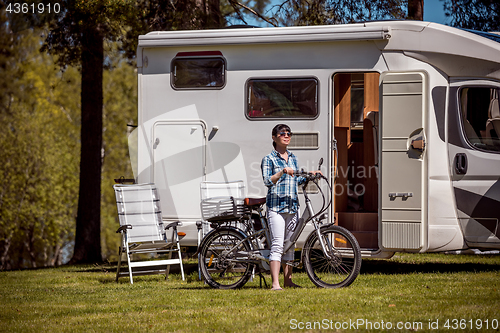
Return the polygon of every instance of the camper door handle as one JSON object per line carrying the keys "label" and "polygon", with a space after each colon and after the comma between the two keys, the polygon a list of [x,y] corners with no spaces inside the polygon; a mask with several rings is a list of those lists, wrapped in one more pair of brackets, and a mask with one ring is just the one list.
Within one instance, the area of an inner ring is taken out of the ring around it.
{"label": "camper door handle", "polygon": [[423,152],[425,148],[425,140],[422,138],[418,138],[420,139],[414,140],[411,143],[412,148],[421,152]]}
{"label": "camper door handle", "polygon": [[457,153],[455,157],[455,170],[457,174],[465,175],[467,173],[468,165],[467,155],[464,153]]}
{"label": "camper door handle", "polygon": [[391,201],[395,200],[398,197],[400,197],[404,200],[402,201],[406,201],[409,197],[413,197],[413,193],[411,192],[392,192],[388,194],[390,195],[389,196]]}

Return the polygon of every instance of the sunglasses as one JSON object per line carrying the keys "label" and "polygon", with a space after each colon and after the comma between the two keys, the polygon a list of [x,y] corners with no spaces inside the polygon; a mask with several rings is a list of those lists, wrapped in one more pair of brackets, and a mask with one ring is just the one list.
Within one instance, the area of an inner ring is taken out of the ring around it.
{"label": "sunglasses", "polygon": [[281,136],[287,136],[292,137],[292,133],[291,132],[287,132],[283,131],[281,132],[279,132],[278,135]]}

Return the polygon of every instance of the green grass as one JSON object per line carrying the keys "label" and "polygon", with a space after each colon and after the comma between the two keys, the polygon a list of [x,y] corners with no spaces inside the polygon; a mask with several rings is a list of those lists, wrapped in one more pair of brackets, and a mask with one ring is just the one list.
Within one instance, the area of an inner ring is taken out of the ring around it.
{"label": "green grass", "polygon": [[[294,273],[294,281],[305,288],[276,291],[260,288],[258,278],[238,290],[214,290],[197,280],[197,272],[191,272],[183,282],[178,275],[171,275],[167,281],[161,275],[136,277],[133,285],[128,284],[128,278],[121,278],[119,283],[115,283],[114,266],[68,266],[46,269],[0,272],[0,331],[11,332],[279,332],[302,331],[349,332],[355,327],[362,331],[429,331],[429,324],[437,321],[439,329],[432,332],[500,331],[500,256],[488,256],[428,254],[398,254],[390,260],[364,260],[361,274],[350,287],[342,289],[321,289],[314,287],[304,272]],[[477,330],[478,320],[482,320],[482,330]],[[466,329],[460,329],[460,319],[466,325]],[[400,330],[396,326],[398,321],[404,327]],[[389,322],[393,330],[385,330]],[[486,331],[486,319],[490,327]],[[450,328],[444,327],[447,320]]]}

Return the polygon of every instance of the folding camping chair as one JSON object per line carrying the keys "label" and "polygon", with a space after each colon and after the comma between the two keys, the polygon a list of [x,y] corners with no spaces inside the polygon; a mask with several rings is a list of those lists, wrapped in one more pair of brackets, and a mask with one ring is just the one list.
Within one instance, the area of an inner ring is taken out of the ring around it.
{"label": "folding camping chair", "polygon": [[[116,198],[120,227],[116,232],[122,234],[116,279],[117,282],[119,277],[129,275],[130,283],[133,284],[133,275],[159,274],[165,273],[167,279],[171,264],[179,264],[183,281],[184,275],[181,252],[179,241],[185,234],[177,231],[178,222],[169,223],[165,226],[162,220],[159,196],[155,184],[144,184],[124,185],[118,184],[113,186]],[[127,256],[128,272],[120,272],[123,253]],[[168,254],[168,259],[159,260],[154,257]],[[178,258],[172,260],[172,252],[177,252]],[[138,256],[144,256],[137,260]]]}

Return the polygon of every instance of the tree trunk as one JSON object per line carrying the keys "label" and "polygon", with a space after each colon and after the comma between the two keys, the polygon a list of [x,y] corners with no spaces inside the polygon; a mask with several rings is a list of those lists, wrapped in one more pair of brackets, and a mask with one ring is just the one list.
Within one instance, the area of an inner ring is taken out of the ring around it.
{"label": "tree trunk", "polygon": [[408,19],[414,20],[418,20],[423,21],[424,0],[409,0],[408,3]]}
{"label": "tree trunk", "polygon": [[82,38],[82,53],[81,60],[82,70],[81,103],[81,150],[79,194],[74,253],[70,263],[94,263],[102,261],[101,248],[100,225],[101,170],[101,160],[103,112],[103,38],[96,28],[87,28],[84,32]]}
{"label": "tree trunk", "polygon": [[206,21],[207,28],[213,28],[217,29],[222,27],[222,16],[220,8],[220,1],[218,0],[208,0],[207,9],[208,9],[207,14],[207,23]]}

